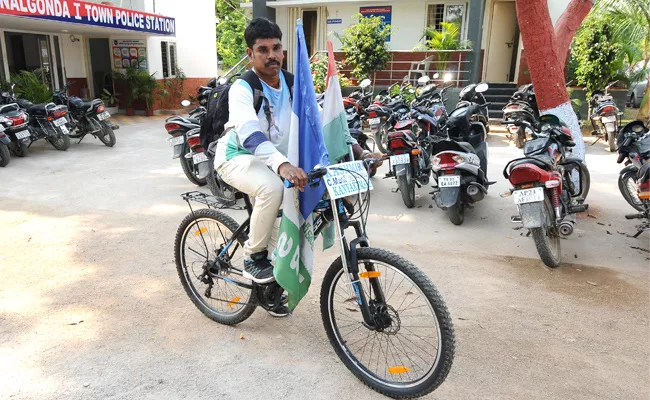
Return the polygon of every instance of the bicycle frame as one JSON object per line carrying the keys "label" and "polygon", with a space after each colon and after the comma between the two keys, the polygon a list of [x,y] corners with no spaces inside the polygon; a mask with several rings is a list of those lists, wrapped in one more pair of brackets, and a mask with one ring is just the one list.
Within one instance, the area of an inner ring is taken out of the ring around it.
{"label": "bicycle frame", "polygon": [[[360,306],[365,323],[369,328],[374,327],[375,323],[368,299],[360,286],[360,273],[358,268],[357,247],[369,247],[369,241],[363,229],[361,221],[357,220],[349,220],[346,215],[343,199],[330,199],[321,201],[314,210],[317,214],[314,220],[314,236],[318,235],[333,221],[335,225],[336,239],[339,245],[341,258],[346,280],[345,284],[353,287],[357,301]],[[216,262],[219,263],[229,251],[233,244],[237,244],[237,239],[244,233],[248,233],[250,226],[250,217],[253,207],[249,197],[243,194],[245,206],[249,216],[238,228],[227,241],[219,253]],[[371,290],[375,292],[375,297],[378,303],[385,303],[386,299],[377,277],[369,277]],[[220,275],[217,278],[238,286],[251,290],[261,286],[255,283],[251,284]],[[345,234],[345,230],[351,227],[353,228],[357,237],[348,243]],[[194,212],[189,200],[197,200],[190,197],[190,192],[183,196],[188,204],[193,215]],[[202,230],[198,230],[204,243],[207,248]],[[337,210],[337,217],[334,217],[333,210]],[[204,201],[200,201],[201,203],[211,205]],[[237,269],[230,265],[230,268]],[[280,211],[278,216],[282,216]]]}

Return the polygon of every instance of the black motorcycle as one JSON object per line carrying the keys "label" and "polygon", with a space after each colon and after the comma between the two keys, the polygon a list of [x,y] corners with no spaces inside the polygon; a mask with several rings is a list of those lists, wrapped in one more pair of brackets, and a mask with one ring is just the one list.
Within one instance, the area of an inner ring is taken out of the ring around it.
{"label": "black motorcycle", "polygon": [[[0,118],[6,118],[8,121],[5,126],[5,132],[10,140],[8,147],[13,156],[24,157],[27,155],[27,150],[31,143],[31,134],[28,127],[28,123],[29,117],[25,111],[16,103],[5,104],[0,106]],[[0,97],[4,97],[5,93],[3,93]]]}
{"label": "black motorcycle", "polygon": [[8,146],[11,144],[11,140],[6,133],[6,128],[10,126],[11,121],[5,117],[0,116],[0,167],[4,167],[8,165],[11,159],[11,153]]}
{"label": "black motorcycle", "polygon": [[432,193],[437,206],[441,209],[447,211],[452,224],[459,225],[464,222],[464,209],[484,198],[488,191],[488,187],[495,182],[489,182],[487,177],[488,157],[487,135],[489,131],[488,125],[488,105],[482,93],[488,89],[488,83],[470,84],[461,91],[459,102],[456,107],[449,115],[446,126],[447,138],[436,142],[433,146],[433,174],[436,184]]}
{"label": "black motorcycle", "polygon": [[608,148],[610,152],[615,152],[617,147],[616,142],[622,115],[617,106],[612,96],[608,94],[609,88],[618,82],[613,82],[608,85],[604,91],[600,90],[594,92],[589,100],[591,112],[590,120],[593,128],[592,134],[608,142]]}
{"label": "black motorcycle", "polygon": [[617,138],[617,149],[619,156],[617,162],[618,164],[625,162],[625,167],[620,171],[618,181],[619,190],[627,202],[638,211],[643,212],[646,207],[643,200],[639,198],[638,193],[639,185],[638,178],[639,172],[645,165],[650,163],[650,127],[646,127],[642,121],[633,121],[625,126],[620,132]]}
{"label": "black motorcycle", "polygon": [[35,104],[25,99],[20,99],[16,98],[14,90],[15,84],[11,84],[11,93],[6,92],[2,94],[2,100],[4,104],[17,103],[19,107],[26,111],[28,115],[28,127],[31,137],[31,143],[41,139],[45,139],[57,150],[64,151],[68,149],[70,144],[70,140],[68,136],[70,132],[70,126],[67,118],[68,108],[63,105],[57,105],[51,102],[47,103]]}
{"label": "black motorcycle", "polygon": [[530,138],[533,132],[529,130],[522,123],[518,126],[514,124],[514,121],[521,120],[525,121],[535,127],[539,118],[539,110],[536,101],[536,96],[532,84],[527,84],[520,87],[511,97],[508,103],[503,109],[503,123],[505,124],[509,134],[509,139],[513,141],[518,148],[522,148],[528,136]]}
{"label": "black motorcycle", "polygon": [[68,82],[63,89],[53,92],[53,103],[67,106],[69,111],[67,116],[71,127],[71,132],[68,136],[75,139],[79,138],[79,144],[86,135],[90,134],[97,138],[108,147],[113,147],[116,142],[115,135],[113,131],[119,129],[119,125],[115,125],[110,122],[111,116],[101,99],[94,99],[91,101],[84,101],[78,97],[72,96],[68,96],[67,91],[72,82]]}

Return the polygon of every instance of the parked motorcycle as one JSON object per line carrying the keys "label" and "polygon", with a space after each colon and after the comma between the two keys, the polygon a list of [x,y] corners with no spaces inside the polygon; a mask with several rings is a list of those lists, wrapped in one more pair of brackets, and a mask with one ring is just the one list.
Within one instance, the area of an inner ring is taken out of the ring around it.
{"label": "parked motorcycle", "polygon": [[53,100],[54,104],[63,105],[67,106],[69,111],[68,116],[71,128],[70,138],[79,138],[79,143],[83,140],[86,135],[90,134],[97,138],[108,147],[113,147],[116,142],[115,135],[113,131],[119,129],[119,126],[111,123],[110,120],[111,116],[101,99],[97,99],[87,102],[78,97],[72,96],[68,96],[67,92],[72,82],[68,82],[63,89],[53,92]]}
{"label": "parked motorcycle", "polygon": [[25,99],[17,99],[14,90],[15,84],[11,84],[11,93],[7,92],[2,92],[2,102],[5,104],[17,103],[19,107],[26,111],[29,116],[28,121],[28,127],[31,137],[32,143],[40,139],[44,139],[50,143],[55,149],[63,151],[69,149],[70,141],[68,135],[70,131],[69,123],[66,117],[68,110],[66,106],[51,103],[34,104]]}
{"label": "parked motorcycle", "polygon": [[637,196],[642,203],[643,208],[640,213],[636,214],[625,215],[626,219],[641,219],[642,221],[637,227],[637,233],[632,237],[636,238],[645,231],[650,229],[650,163],[645,163],[637,173],[638,191]]}
{"label": "parked motorcycle", "polygon": [[393,95],[393,89],[397,87],[397,83],[392,85],[386,90],[379,93],[374,102],[367,108],[368,122],[372,135],[375,137],[378,148],[382,153],[388,153],[387,145],[389,132],[393,130],[396,123],[408,117],[410,110],[410,106],[404,101],[403,94],[406,90],[414,94],[415,91],[406,80],[399,87],[399,91],[397,95]]}
{"label": "parked motorcycle", "polygon": [[488,191],[488,187],[495,182],[489,182],[487,177],[488,155],[487,135],[489,129],[487,125],[488,105],[482,93],[488,90],[488,83],[470,84],[461,90],[459,102],[456,107],[449,115],[447,122],[447,138],[436,142],[433,146],[433,175],[437,184],[434,188],[432,194],[438,208],[447,211],[450,221],[456,225],[461,225],[464,221],[465,208],[469,207],[474,203],[482,200]]}
{"label": "parked motorcycle", "polygon": [[[167,140],[173,148],[173,159],[180,158],[180,162],[184,173],[191,182],[198,186],[203,186],[207,183],[205,177],[208,174],[201,174],[197,164],[208,160],[201,150],[201,155],[194,156],[192,148],[197,149],[197,143],[200,147],[200,140],[199,136],[200,128],[200,119],[195,117],[200,116],[205,112],[204,106],[199,106],[190,112],[190,117],[177,116],[173,116],[166,119],[165,128],[171,137]],[[181,103],[187,107],[190,103],[186,99]],[[189,140],[190,134],[194,135],[191,144]]]}
{"label": "parked motorcycle", "polygon": [[643,200],[639,198],[638,193],[639,186],[638,181],[639,172],[645,164],[650,163],[650,127],[646,127],[642,121],[633,121],[620,130],[617,140],[617,149],[619,156],[617,162],[618,164],[625,162],[625,167],[620,171],[618,181],[619,190],[625,199],[632,207],[641,212],[645,211],[645,206]]}
{"label": "parked motorcycle", "polygon": [[604,92],[601,90],[594,92],[590,98],[589,102],[592,113],[591,118],[591,123],[594,130],[593,134],[607,141],[609,145],[608,148],[610,152],[616,152],[616,141],[621,120],[620,119],[622,115],[612,97],[608,93],[609,88],[618,82],[612,82],[606,88]]}
{"label": "parked motorcycle", "polygon": [[527,131],[524,125],[515,126],[512,122],[518,120],[522,120],[526,121],[533,126],[535,126],[539,117],[539,112],[536,101],[536,98],[532,84],[522,85],[513,95],[508,103],[503,109],[503,119],[509,134],[509,139],[513,141],[518,148],[522,148],[527,136],[531,138],[532,131]]}
{"label": "parked motorcycle", "polygon": [[31,134],[28,128],[28,123],[29,117],[19,105],[15,103],[0,106],[0,118],[4,117],[9,121],[8,125],[5,125],[5,132],[11,140],[11,142],[8,146],[13,156],[24,157],[27,155],[27,148],[32,144]]}
{"label": "parked motorcycle", "polygon": [[[510,219],[514,222],[520,223],[531,232],[538,252],[544,264],[552,268],[559,267],[561,259],[561,238],[573,234],[576,219],[574,213],[587,211],[588,205],[584,203],[590,187],[590,177],[588,169],[582,161],[571,157],[569,149],[575,146],[570,129],[557,117],[553,115],[540,116],[540,127],[538,131],[526,121],[515,121],[515,124],[523,124],[533,132],[533,139],[524,142],[524,157],[510,161],[504,169],[503,175],[514,187],[507,192],[503,193],[502,197],[512,196],[520,213]],[[573,173],[578,173],[579,179],[578,187],[574,184]]]}
{"label": "parked motorcycle", "polygon": [[6,128],[10,126],[11,122],[10,120],[4,117],[0,116],[0,167],[4,167],[8,165],[11,159],[11,154],[9,148],[11,141],[9,137],[6,133]]}

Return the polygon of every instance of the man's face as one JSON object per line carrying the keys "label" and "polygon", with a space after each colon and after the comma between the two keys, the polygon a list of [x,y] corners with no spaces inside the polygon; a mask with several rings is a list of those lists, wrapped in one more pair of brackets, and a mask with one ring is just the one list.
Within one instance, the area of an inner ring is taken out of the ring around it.
{"label": "man's face", "polygon": [[247,53],[257,73],[262,76],[271,78],[279,75],[283,61],[283,49],[280,39],[275,38],[271,39],[257,39],[252,49],[247,47]]}

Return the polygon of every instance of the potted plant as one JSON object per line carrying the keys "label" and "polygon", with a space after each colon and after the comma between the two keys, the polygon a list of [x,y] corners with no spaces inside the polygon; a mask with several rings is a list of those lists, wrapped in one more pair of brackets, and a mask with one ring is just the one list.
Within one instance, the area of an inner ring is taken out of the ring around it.
{"label": "potted plant", "polygon": [[137,68],[131,66],[123,70],[117,70],[113,72],[113,76],[116,81],[120,84],[123,90],[125,90],[125,95],[124,99],[126,107],[127,115],[131,116],[134,115],[133,103],[139,82],[138,76],[139,72]]}
{"label": "potted plant", "polygon": [[160,84],[158,82],[155,78],[155,73],[149,74],[145,71],[139,71],[137,77],[138,75],[138,82],[133,89],[134,91],[134,97],[144,101],[146,106],[146,116],[153,116],[153,109],[154,95],[156,90],[160,88]]}
{"label": "potted plant", "polygon": [[105,87],[101,96],[102,101],[106,104],[107,111],[112,114],[116,114],[118,106],[119,100],[119,93],[116,92],[112,93],[107,89]]}

